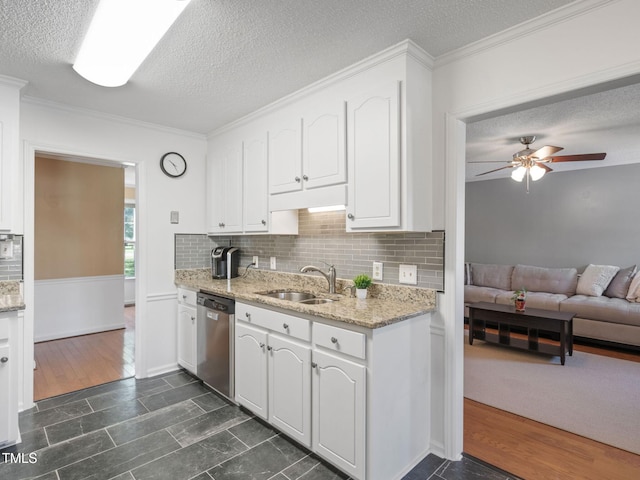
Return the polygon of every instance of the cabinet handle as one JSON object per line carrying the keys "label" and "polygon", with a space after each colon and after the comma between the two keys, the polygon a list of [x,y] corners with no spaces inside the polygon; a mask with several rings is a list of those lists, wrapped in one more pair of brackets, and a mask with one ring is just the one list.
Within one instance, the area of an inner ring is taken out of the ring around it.
{"label": "cabinet handle", "polygon": [[304,181],[308,181],[309,179],[310,178],[306,175],[302,175],[304,176],[302,177]]}
{"label": "cabinet handle", "polygon": [[220,225],[223,229],[225,227],[225,223],[221,223]]}
{"label": "cabinet handle", "polygon": [[301,180],[300,177],[296,176],[295,179],[296,182],[299,183],[300,183]]}
{"label": "cabinet handle", "polygon": [[337,344],[338,343],[338,339],[335,337],[331,337],[331,341],[333,344]]}
{"label": "cabinet handle", "polygon": [[347,216],[348,219],[353,220],[355,219],[353,218],[355,218],[353,214],[349,213]]}
{"label": "cabinet handle", "polygon": [[246,318],[250,320],[251,318],[251,314],[248,312],[245,313]]}
{"label": "cabinet handle", "polygon": [[267,350],[270,351],[272,351],[273,347],[271,346],[267,346]]}
{"label": "cabinet handle", "polygon": [[265,346],[265,344],[263,343],[261,343],[259,344],[260,348],[264,348]]}
{"label": "cabinet handle", "polygon": [[317,363],[313,362],[311,362],[311,367],[315,369],[316,367],[317,369]]}
{"label": "cabinet handle", "polygon": [[3,357],[0,359],[0,363],[4,363],[3,364],[8,362],[9,358],[8,360],[8,357]]}
{"label": "cabinet handle", "polygon": [[283,323],[283,329],[287,330],[289,329],[289,325],[285,323]]}
{"label": "cabinet handle", "polygon": [[265,220],[261,220],[262,225],[266,226],[266,221]]}
{"label": "cabinet handle", "polygon": [[186,300],[187,296],[188,295],[182,295],[183,300]]}

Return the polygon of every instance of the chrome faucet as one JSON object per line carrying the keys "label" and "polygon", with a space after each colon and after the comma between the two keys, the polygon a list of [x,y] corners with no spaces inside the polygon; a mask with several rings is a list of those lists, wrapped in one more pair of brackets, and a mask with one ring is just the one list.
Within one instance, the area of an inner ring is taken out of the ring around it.
{"label": "chrome faucet", "polygon": [[336,271],[333,265],[329,265],[329,270],[328,274],[324,273],[322,270],[315,266],[311,265],[308,265],[301,268],[300,271],[301,273],[305,273],[314,271],[320,273],[325,277],[328,282],[329,286],[329,293],[335,293],[336,285]]}

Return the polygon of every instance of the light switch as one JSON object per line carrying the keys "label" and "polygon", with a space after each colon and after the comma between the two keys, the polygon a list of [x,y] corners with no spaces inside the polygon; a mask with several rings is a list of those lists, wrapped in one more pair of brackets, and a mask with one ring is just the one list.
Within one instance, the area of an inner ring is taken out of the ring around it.
{"label": "light switch", "polygon": [[179,224],[179,211],[171,211],[170,214],[170,223],[173,224]]}
{"label": "light switch", "polygon": [[404,284],[408,284],[417,285],[417,265],[399,265],[399,283]]}

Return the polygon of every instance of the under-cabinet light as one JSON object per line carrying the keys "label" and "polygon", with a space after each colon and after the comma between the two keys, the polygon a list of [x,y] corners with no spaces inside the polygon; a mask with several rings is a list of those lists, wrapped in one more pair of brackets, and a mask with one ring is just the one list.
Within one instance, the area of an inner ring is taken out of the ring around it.
{"label": "under-cabinet light", "polygon": [[308,208],[308,212],[313,213],[323,212],[338,211],[344,210],[347,208],[343,205],[334,205],[332,206],[316,207],[312,207]]}
{"label": "under-cabinet light", "polygon": [[152,50],[191,0],[101,0],[98,6],[73,67],[76,72],[86,79],[96,84],[107,87],[117,87],[125,84]]}

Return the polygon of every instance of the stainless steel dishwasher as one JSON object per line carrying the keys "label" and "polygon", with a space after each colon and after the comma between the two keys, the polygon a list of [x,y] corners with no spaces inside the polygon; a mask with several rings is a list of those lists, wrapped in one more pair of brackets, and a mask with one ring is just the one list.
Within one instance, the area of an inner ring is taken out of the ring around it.
{"label": "stainless steel dishwasher", "polygon": [[235,301],[230,299],[204,293],[197,293],[197,342],[196,353],[197,359],[196,374],[204,383],[234,402],[234,348],[233,350]]}

